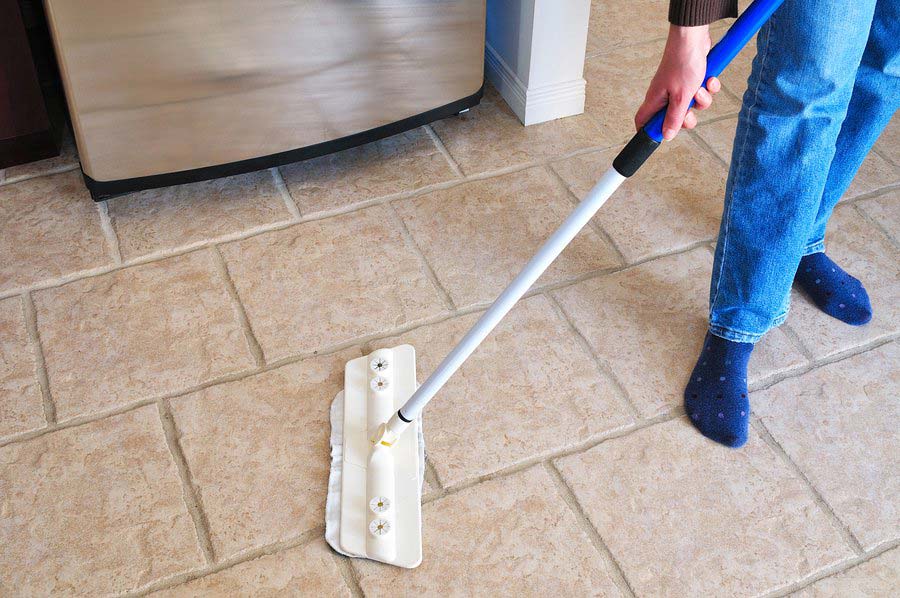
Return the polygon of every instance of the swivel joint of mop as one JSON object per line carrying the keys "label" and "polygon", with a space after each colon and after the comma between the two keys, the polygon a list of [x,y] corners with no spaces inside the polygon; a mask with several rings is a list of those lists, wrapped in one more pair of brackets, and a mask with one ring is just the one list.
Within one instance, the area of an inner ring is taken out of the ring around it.
{"label": "swivel joint of mop", "polygon": [[392,416],[387,422],[380,425],[372,439],[372,444],[385,446],[389,447],[393,446],[408,426],[410,422],[403,420],[399,411],[392,415]]}

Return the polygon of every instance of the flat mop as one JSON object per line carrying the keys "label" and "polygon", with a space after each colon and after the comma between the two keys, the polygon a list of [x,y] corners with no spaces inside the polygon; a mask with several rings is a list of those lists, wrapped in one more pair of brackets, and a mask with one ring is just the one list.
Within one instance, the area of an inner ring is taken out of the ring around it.
{"label": "flat mop", "polygon": [[[363,557],[407,568],[418,567],[422,558],[421,521],[421,493],[424,469],[424,440],[421,421],[421,411],[587,223],[624,180],[634,174],[663,141],[664,107],[629,141],[600,180],[422,385],[416,386],[415,351],[409,344],[380,350],[346,363],[344,389],[334,400],[331,411],[332,434],[331,439],[332,459],[326,508],[326,539],[335,550],[350,556]],[[711,77],[718,76],[784,0],[755,0],[708,53],[704,84]]]}

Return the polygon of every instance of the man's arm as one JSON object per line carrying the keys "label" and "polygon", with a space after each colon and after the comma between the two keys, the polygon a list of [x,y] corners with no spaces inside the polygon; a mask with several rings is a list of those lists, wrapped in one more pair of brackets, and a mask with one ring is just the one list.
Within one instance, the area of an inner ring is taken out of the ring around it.
{"label": "man's arm", "polygon": [[650,85],[644,100],[635,117],[635,124],[638,129],[645,124],[650,117],[664,106],[668,106],[663,128],[664,139],[672,139],[682,127],[690,129],[696,126],[697,120],[693,111],[687,111],[690,100],[695,100],[695,110],[704,110],[712,104],[714,94],[720,90],[720,82],[715,78],[710,78],[705,89],[700,88],[706,68],[706,57],[711,45],[708,24],[718,19],[737,16],[737,0],[670,0],[669,20],[671,24],[668,38],[659,67]]}

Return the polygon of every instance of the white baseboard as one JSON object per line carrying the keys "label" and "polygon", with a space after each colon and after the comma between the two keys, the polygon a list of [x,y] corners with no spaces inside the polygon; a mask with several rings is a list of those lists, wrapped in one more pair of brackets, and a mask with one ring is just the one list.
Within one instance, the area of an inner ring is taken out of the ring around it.
{"label": "white baseboard", "polygon": [[485,66],[487,78],[495,87],[513,111],[526,126],[569,116],[580,114],[584,112],[586,82],[581,78],[528,89],[502,58],[490,45],[486,43],[485,54]]}

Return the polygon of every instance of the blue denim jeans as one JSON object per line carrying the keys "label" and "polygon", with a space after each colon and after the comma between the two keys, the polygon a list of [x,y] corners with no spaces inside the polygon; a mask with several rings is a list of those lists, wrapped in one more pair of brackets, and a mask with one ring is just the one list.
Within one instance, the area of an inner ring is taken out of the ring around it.
{"label": "blue denim jeans", "polygon": [[826,225],[834,207],[850,183],[869,150],[900,105],[900,0],[786,0],[757,36],[757,51],[740,113],[727,185],[723,216],[715,254],[710,293],[710,331],[717,336],[740,342],[756,342],[770,329],[782,323],[787,315],[792,282],[802,255],[823,251]]}

